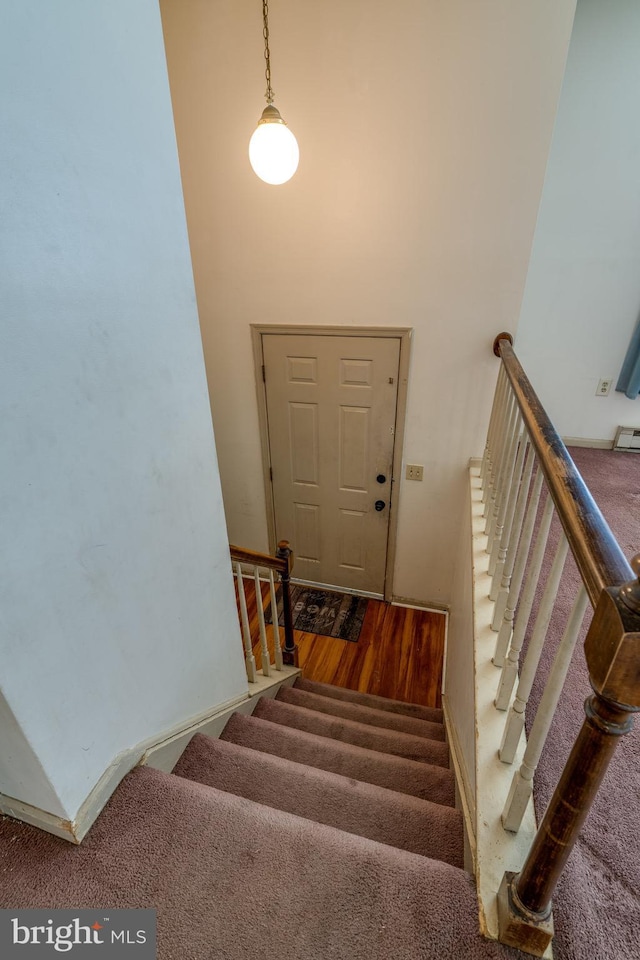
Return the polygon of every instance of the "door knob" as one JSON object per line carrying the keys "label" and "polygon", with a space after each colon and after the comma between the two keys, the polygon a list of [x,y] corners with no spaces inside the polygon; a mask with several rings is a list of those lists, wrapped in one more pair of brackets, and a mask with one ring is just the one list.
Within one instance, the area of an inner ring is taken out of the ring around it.
{"label": "door knob", "polygon": [[376,478],[377,482],[380,484],[384,484],[386,481],[386,476],[383,474],[378,474]]}
{"label": "door knob", "polygon": [[386,506],[385,501],[381,500],[377,500],[375,503],[375,510],[379,512],[383,510]]}

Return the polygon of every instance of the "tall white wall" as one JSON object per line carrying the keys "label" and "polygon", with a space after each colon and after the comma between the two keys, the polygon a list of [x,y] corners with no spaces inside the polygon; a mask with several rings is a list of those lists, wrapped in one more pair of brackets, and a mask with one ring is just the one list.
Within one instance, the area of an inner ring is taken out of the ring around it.
{"label": "tall white wall", "polygon": [[408,402],[405,461],[425,464],[423,483],[401,481],[395,595],[433,601],[449,602],[468,458],[481,453],[496,368],[490,346],[497,331],[514,328],[520,307],[575,0],[488,0],[480,5],[469,0],[400,0],[392,5],[374,0],[332,0],[312,5],[283,0],[270,6],[272,75],[277,105],[299,140],[301,159],[297,174],[286,186],[270,187],[255,178],[247,158],[248,141],[264,105],[264,63],[260,4],[162,0],[161,4],[197,292],[227,515],[232,541],[266,550],[267,532],[249,324],[253,322],[412,326],[415,330]]}
{"label": "tall white wall", "polygon": [[246,691],[189,253],[159,11],[155,0],[23,0],[3,3],[0,42],[0,228],[1,232],[0,413],[0,662],[0,792],[70,819],[116,755]]}
{"label": "tall white wall", "polygon": [[600,377],[617,380],[631,335],[640,315],[640,122],[640,4],[635,0],[578,0],[577,9],[518,331],[517,350],[541,398],[561,433],[571,437],[612,440],[618,425],[640,426],[640,403],[613,391],[606,399],[595,395]]}

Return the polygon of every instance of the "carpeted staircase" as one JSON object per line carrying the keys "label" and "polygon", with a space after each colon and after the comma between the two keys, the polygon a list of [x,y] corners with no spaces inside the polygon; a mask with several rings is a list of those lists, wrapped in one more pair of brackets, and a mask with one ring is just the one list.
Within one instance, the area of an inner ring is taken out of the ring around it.
{"label": "carpeted staircase", "polygon": [[433,960],[520,957],[517,952],[481,938],[478,928],[478,908],[473,878],[463,870],[463,823],[454,805],[454,786],[440,711],[298,679],[292,687],[282,687],[275,699],[261,698],[252,715],[233,714],[219,740],[196,734],[171,774],[138,766],[124,779],[83,844],[78,847],[5,817],[0,822],[0,907],[156,907],[158,914],[158,957],[162,960],[247,960],[257,958],[285,960]]}
{"label": "carpeted staircase", "polygon": [[[446,762],[443,725],[436,719],[441,712],[424,708],[423,718],[396,712],[402,705],[383,700],[386,710],[333,697],[335,688],[298,679],[293,688],[282,687],[275,700],[262,698],[251,717],[234,714],[218,741],[201,735],[194,736],[173,773],[284,812],[463,868],[464,858],[462,816],[453,806],[453,774],[441,765]],[[424,747],[438,747],[435,774],[431,765],[420,761]],[[391,769],[380,784],[379,760],[391,760]],[[412,775],[405,790],[393,790],[395,782],[403,784],[407,767]],[[378,756],[384,748],[391,756]]]}

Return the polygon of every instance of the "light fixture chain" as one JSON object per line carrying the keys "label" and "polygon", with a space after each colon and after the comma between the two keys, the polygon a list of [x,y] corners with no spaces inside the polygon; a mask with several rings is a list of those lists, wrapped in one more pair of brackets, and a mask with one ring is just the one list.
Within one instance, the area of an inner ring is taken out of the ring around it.
{"label": "light fixture chain", "polygon": [[263,0],[263,33],[265,44],[265,52],[264,54],[266,63],[265,76],[267,84],[266,89],[266,100],[269,105],[273,104],[274,96],[271,84],[271,74],[270,61],[269,38],[268,13],[268,0]]}

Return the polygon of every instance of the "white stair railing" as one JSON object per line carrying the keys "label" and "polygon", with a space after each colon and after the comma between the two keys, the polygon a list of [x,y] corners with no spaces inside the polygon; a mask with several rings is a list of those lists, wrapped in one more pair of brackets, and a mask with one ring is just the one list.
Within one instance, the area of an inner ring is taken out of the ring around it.
{"label": "white stair railing", "polygon": [[[519,654],[522,647],[533,604],[543,562],[551,523],[554,511],[553,501],[549,497],[546,503],[532,555],[524,592],[520,598],[514,633],[511,639],[511,662],[509,668],[504,668],[504,659],[509,639],[507,633],[511,624],[518,597],[510,595],[504,617],[503,626],[498,635],[493,660],[494,666],[503,667],[503,678],[500,685],[506,687],[496,704],[498,709],[505,709],[512,690],[515,675],[513,667],[517,673]],[[521,567],[520,576],[514,579],[514,589],[522,579],[521,575],[527,562],[532,530],[525,545],[523,537],[523,547],[527,546],[527,552],[523,551],[520,559]],[[535,512],[530,518],[532,528],[535,521]]]}
{"label": "white stair railing", "polygon": [[495,474],[494,487],[491,494],[490,509],[487,514],[485,530],[488,540],[487,552],[491,553],[491,546],[501,507],[505,485],[505,476],[510,460],[510,456],[513,446],[516,420],[518,411],[513,397],[509,396],[504,416],[504,427],[502,432],[500,449],[498,455]]}
{"label": "white stair railing", "polygon": [[[291,614],[290,587],[290,572],[292,564],[292,552],[287,542],[281,540],[275,557],[234,546],[230,547],[233,571],[236,583],[240,623],[244,649],[247,677],[250,683],[256,683],[258,673],[254,651],[254,644],[259,648],[262,674],[267,677],[271,676],[272,670],[281,671],[284,665],[298,667],[298,653],[294,638]],[[245,585],[247,580],[252,580],[255,593],[255,612],[254,631],[257,622],[257,637],[252,636]],[[267,583],[271,612],[271,630],[267,627],[264,609],[263,583]],[[281,627],[279,620],[279,602],[274,573],[279,575],[281,588],[280,602],[284,623]],[[270,640],[273,651],[273,662],[271,661]]]}
{"label": "white stair railing", "polygon": [[487,503],[485,533],[491,542],[503,495],[505,483],[505,476],[515,428],[517,415],[517,407],[513,394],[508,393],[502,414],[496,454],[496,460],[493,465],[491,491]]}
{"label": "white stair railing", "polygon": [[[537,472],[532,493],[528,500],[531,474],[535,461],[535,456],[532,450],[530,456],[530,464],[527,471],[529,475],[522,484],[518,505],[518,516],[510,540],[503,570],[502,580],[495,604],[492,629],[499,632],[494,658],[494,663],[499,666],[504,658],[510,640],[516,606],[520,593],[533,533],[534,525],[542,488],[543,477],[541,471]],[[522,514],[526,508],[526,517],[523,522]]]}
{"label": "white stair railing", "polygon": [[252,646],[252,639],[250,629],[245,591],[242,570],[240,563],[236,563],[235,568],[235,573],[240,607],[242,635],[245,653],[245,662],[248,681],[252,683],[256,682],[257,678],[256,664]]}
{"label": "white stair railing", "polygon": [[548,680],[537,711],[520,768],[515,773],[502,815],[502,822],[505,829],[515,833],[520,826],[528,803],[533,791],[533,778],[544,747],[563,688],[588,601],[585,589],[582,585],[579,590],[562,638],[553,661]]}
{"label": "white stair railing", "polygon": [[[491,582],[489,599],[495,603],[491,627],[498,633],[492,663],[500,669],[495,700],[496,710],[508,711],[498,752],[501,760],[508,764],[513,762],[525,725],[526,711],[552,616],[569,546],[566,536],[562,531],[528,642],[527,653],[521,668],[520,658],[527,637],[555,510],[554,499],[547,493],[547,485],[513,388],[503,366],[498,379],[480,474]],[[522,764],[514,775],[511,792],[505,805],[502,820],[506,830],[517,831],[533,789],[533,777],[557,706],[588,600],[586,591],[582,588],[577,598],[535,717]]]}
{"label": "white stair railing", "polygon": [[496,512],[488,539],[487,551],[490,557],[488,570],[491,576],[494,575],[498,558],[499,549],[503,534],[510,502],[514,499],[517,493],[517,484],[516,480],[518,464],[522,467],[520,454],[523,449],[521,433],[522,423],[519,412],[516,407],[510,425],[510,436],[505,459],[505,468],[501,473],[499,490],[496,499]]}
{"label": "white stair railing", "polygon": [[506,374],[498,383],[498,391],[497,402],[494,409],[494,422],[490,425],[488,442],[486,451],[487,463],[482,497],[484,504],[483,516],[488,519],[495,500],[495,488],[498,476],[499,462],[504,433],[506,428],[507,401],[513,399],[508,393],[508,384]]}
{"label": "white stair railing", "polygon": [[[498,633],[492,661],[500,670],[495,701],[496,709],[508,712],[498,753],[503,763],[512,763],[525,726],[526,710],[549,627],[569,547],[566,537],[562,531],[529,640],[527,653],[514,697],[513,693],[520,669],[520,657],[526,639],[555,512],[554,501],[545,491],[546,484],[512,387],[503,367],[498,378],[481,471],[483,510],[491,584],[489,597],[495,604],[491,627]],[[566,629],[553,671],[537,711],[532,730],[536,734],[527,749],[523,763],[514,776],[514,784],[503,814],[503,824],[510,832],[518,829],[531,794],[533,777],[560,695],[587,601],[585,592],[581,591]],[[540,508],[544,492],[544,508]]]}
{"label": "white stair railing", "polygon": [[524,488],[528,488],[534,457],[529,455],[525,469],[525,459],[531,452],[528,436],[524,432],[518,437],[517,446],[517,456],[513,472],[502,524],[499,524],[500,536],[496,530],[489,565],[489,572],[492,577],[492,584],[489,596],[491,600],[496,601],[504,572],[504,568],[511,539],[512,532],[517,525],[518,517],[516,513],[517,507],[521,500],[523,509],[527,498],[523,493]]}
{"label": "white stair railing", "polygon": [[534,682],[552,614],[568,550],[568,541],[562,533],[541,602],[511,711],[508,716],[499,753],[500,759],[506,763],[512,763],[525,723],[525,711]]}
{"label": "white stair railing", "polygon": [[[503,830],[516,833],[531,802],[535,776],[572,659],[588,603],[596,610],[584,646],[593,692],[585,707],[586,719],[530,849],[518,873],[505,872],[497,896],[499,940],[540,956],[553,936],[548,920],[554,888],[604,773],[612,739],[618,739],[629,730],[631,712],[640,709],[640,681],[630,682],[627,657],[640,626],[640,554],[630,567],[527,378],[513,350],[509,334],[497,335],[493,352],[502,359],[479,477],[486,542],[488,598],[493,607],[482,606],[497,637],[491,662],[499,669],[494,707],[506,714],[501,740],[494,748],[505,765],[518,758],[518,770],[505,778],[495,768],[497,754],[483,744],[482,757],[494,757],[493,766],[479,763],[476,772],[491,769],[500,786]],[[557,600],[558,590],[570,548],[583,583],[576,597],[543,690],[524,751],[520,746],[531,694]],[[486,682],[489,652],[481,629],[476,650],[476,682]],[[550,568],[536,611],[542,568]],[[581,776],[585,764],[594,762],[594,776]],[[485,725],[496,740],[501,738],[492,720]],[[493,825],[487,822],[488,837],[494,838]],[[519,658],[527,647],[522,668]]]}
{"label": "white stair railing", "polygon": [[[261,585],[260,574],[259,567],[254,568],[254,579],[257,611],[259,627],[262,665],[262,671],[265,676],[270,676],[271,672],[270,667],[270,656],[268,648]],[[279,633],[277,621],[277,607],[272,609],[272,619],[274,619],[274,638],[277,638]]]}

